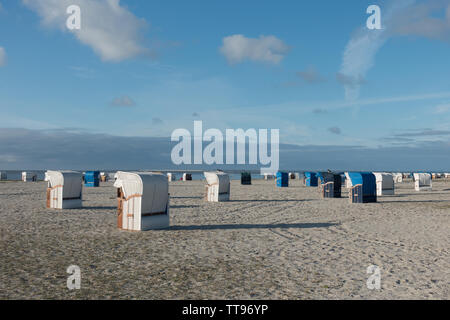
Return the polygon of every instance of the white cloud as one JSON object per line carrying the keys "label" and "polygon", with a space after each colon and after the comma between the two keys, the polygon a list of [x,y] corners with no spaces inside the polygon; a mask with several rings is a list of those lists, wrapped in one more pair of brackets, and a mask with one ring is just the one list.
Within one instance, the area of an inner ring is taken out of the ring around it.
{"label": "white cloud", "polygon": [[111,104],[112,106],[116,106],[127,107],[135,106],[136,104],[134,100],[128,96],[124,95],[125,96],[118,97],[113,100]]}
{"label": "white cloud", "polygon": [[341,134],[341,129],[339,127],[336,126],[328,128],[328,131],[334,134],[339,135]]}
{"label": "white cloud", "polygon": [[[238,105],[232,108],[227,108],[227,112],[232,113],[242,114],[243,110],[249,114],[257,115],[266,114],[273,123],[273,114],[279,113],[279,110],[283,110],[285,114],[291,115],[291,118],[298,118],[304,115],[310,114],[312,112],[316,114],[324,114],[331,111],[349,109],[357,107],[369,107],[374,106],[387,105],[391,104],[393,108],[405,109],[407,105],[405,102],[412,102],[427,101],[426,105],[436,105],[438,101],[447,100],[450,96],[450,91],[444,92],[421,94],[405,95],[360,99],[355,101],[339,100],[327,100],[311,102],[307,102],[299,100],[294,100],[281,103],[271,104],[264,105],[264,113],[261,113],[261,105],[244,106]],[[402,118],[402,119],[412,121],[412,117]],[[261,120],[259,123],[263,123]]]}
{"label": "white cloud", "polygon": [[448,0],[429,0],[425,3],[418,3],[415,5],[409,7],[405,10],[392,22],[392,32],[398,35],[405,35],[422,36],[431,39],[435,39],[443,41],[450,42],[450,4]]}
{"label": "white cloud", "polygon": [[349,81],[352,79],[364,79],[368,70],[373,67],[375,56],[379,49],[383,46],[387,39],[386,29],[376,30],[369,30],[365,25],[355,33],[347,44],[343,54],[341,68],[339,74],[341,79],[347,79],[348,81],[340,82],[344,85],[346,100],[357,100],[359,96],[360,86],[362,84],[357,81]]}
{"label": "white cloud", "polygon": [[[103,1],[97,0],[22,0],[25,5],[38,13],[42,20],[43,25],[50,28],[57,28],[63,31],[72,32],[77,39],[82,43],[91,47],[94,51],[104,61],[116,62],[147,53],[149,52],[141,43],[141,35],[147,24],[144,19],[138,18],[124,7],[120,5],[120,0],[107,0]],[[66,28],[66,21],[69,16],[66,12],[67,7],[71,5],[78,5],[81,10],[81,29],[71,31]]]}
{"label": "white cloud", "polygon": [[155,118],[152,118],[152,124],[156,125],[160,125],[164,123],[165,122],[161,119],[157,117],[153,117]]}
{"label": "white cloud", "polygon": [[[0,128],[20,128],[22,127],[30,129],[53,129],[58,127],[46,120],[42,121],[37,119],[32,119],[28,117],[12,115],[11,113],[4,113],[0,119]],[[0,108],[4,108],[6,104],[0,104]]]}
{"label": "white cloud", "polygon": [[0,47],[0,67],[5,65],[6,63],[6,53],[3,47]]}
{"label": "white cloud", "polygon": [[[369,30],[365,26],[360,28],[352,37],[349,41],[344,51],[340,72],[340,74],[349,79],[364,79],[367,73],[374,65],[376,54],[389,38],[396,36],[418,36],[450,42],[450,6],[447,0],[429,0],[425,2],[419,2],[415,0],[397,0],[395,1],[390,1],[390,6],[385,8],[381,8],[382,24],[382,30]],[[355,100],[359,98],[360,83],[343,83],[345,88],[346,100]]]}
{"label": "white cloud", "polygon": [[446,103],[448,104],[442,104],[438,105],[435,107],[434,112],[436,114],[441,114],[450,113],[450,103]]}
{"label": "white cloud", "polygon": [[248,38],[243,35],[237,34],[223,38],[223,45],[220,49],[220,51],[226,58],[230,64],[236,64],[247,60],[277,64],[283,59],[285,54],[289,51],[289,47],[281,40],[273,36],[266,36],[262,35],[258,38]]}
{"label": "white cloud", "polygon": [[297,72],[296,73],[297,76],[301,78],[307,83],[311,84],[318,83],[326,81],[325,77],[324,77],[312,66],[308,66],[307,69]]}
{"label": "white cloud", "polygon": [[[383,7],[381,11],[382,19],[382,30],[369,30],[365,25],[356,31],[347,44],[343,54],[342,62],[339,74],[342,79],[346,79],[350,81],[340,82],[344,85],[345,91],[346,100],[358,100],[361,83],[356,79],[364,79],[368,71],[373,67],[376,54],[389,38],[388,27],[390,20],[406,7],[412,4],[415,0],[399,0],[385,11]],[[356,81],[351,81],[352,78]]]}
{"label": "white cloud", "polygon": [[76,76],[80,78],[86,78],[84,79],[93,78],[97,75],[96,74],[95,70],[86,67],[78,66],[70,66],[69,68],[73,73]]}

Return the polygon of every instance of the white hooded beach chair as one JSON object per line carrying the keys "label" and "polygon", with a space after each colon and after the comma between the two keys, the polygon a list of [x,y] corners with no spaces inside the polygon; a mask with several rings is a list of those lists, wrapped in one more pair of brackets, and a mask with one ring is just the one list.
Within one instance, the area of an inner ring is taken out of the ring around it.
{"label": "white hooded beach chair", "polygon": [[212,202],[216,202],[227,201],[230,199],[230,180],[228,174],[222,172],[216,171],[218,172],[203,172],[207,182],[205,197],[205,200]]}
{"label": "white hooded beach chair", "polygon": [[118,227],[125,230],[138,231],[167,228],[170,224],[169,211],[169,204],[168,181],[167,176],[157,173],[142,173],[122,172],[120,171],[115,174],[117,178],[113,186],[117,188],[118,208]]}
{"label": "white hooded beach chair", "polygon": [[192,175],[188,173],[183,173],[182,180],[183,181],[191,181],[192,179]]}
{"label": "white hooded beach chair", "polygon": [[376,179],[377,196],[386,195],[395,195],[394,179],[392,174],[386,173],[372,173],[375,175]]}
{"label": "white hooded beach chair", "polygon": [[417,191],[431,191],[432,189],[432,179],[431,174],[427,173],[414,173],[415,189]]}
{"label": "white hooded beach chair", "polygon": [[47,193],[47,208],[63,209],[82,208],[82,173],[71,171],[47,171],[46,176],[48,184]]}
{"label": "white hooded beach chair", "polygon": [[274,174],[266,173],[264,173],[264,180],[273,180],[275,178]]}
{"label": "white hooded beach chair", "polygon": [[37,174],[32,172],[22,172],[22,181],[27,182],[33,181],[33,182],[37,181]]}
{"label": "white hooded beach chair", "polygon": [[394,173],[393,175],[394,183],[402,183],[403,181],[403,174],[401,173]]}
{"label": "white hooded beach chair", "polygon": [[345,172],[345,185],[347,189],[351,189],[353,187],[352,182],[348,173],[349,172]]}
{"label": "white hooded beach chair", "polygon": [[100,172],[100,181],[103,182],[109,181],[108,180],[109,176],[108,175],[106,172]]}

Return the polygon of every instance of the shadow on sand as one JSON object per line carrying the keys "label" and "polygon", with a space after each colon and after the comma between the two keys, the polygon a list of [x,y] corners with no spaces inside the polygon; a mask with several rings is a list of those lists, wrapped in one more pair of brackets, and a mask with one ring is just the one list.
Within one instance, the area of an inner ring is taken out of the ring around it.
{"label": "shadow on sand", "polygon": [[339,225],[338,223],[296,223],[292,224],[233,224],[211,225],[196,225],[176,226],[172,226],[168,228],[163,230],[175,231],[186,230],[228,230],[251,229],[297,229],[320,228],[326,228],[334,226]]}
{"label": "shadow on sand", "polygon": [[[449,195],[449,193],[442,192],[424,191],[420,191],[422,192],[410,193],[406,193],[391,195],[391,197],[405,197],[410,196],[427,195]],[[441,190],[444,191],[446,190]]]}
{"label": "shadow on sand", "polygon": [[195,208],[200,206],[198,205],[170,205],[170,209],[177,208]]}
{"label": "shadow on sand", "polygon": [[311,199],[238,199],[235,200],[231,199],[228,201],[225,202],[299,202],[314,201]]}
{"label": "shadow on sand", "polygon": [[403,200],[405,201],[401,200],[395,201],[390,200],[386,201],[377,201],[380,203],[446,203],[450,202],[450,200]]}
{"label": "shadow on sand", "polygon": [[20,193],[5,193],[0,194],[0,196],[17,196],[32,195],[36,193],[28,192],[22,192]]}
{"label": "shadow on sand", "polygon": [[187,196],[186,197],[180,196],[182,197],[178,196],[170,196],[170,198],[179,199],[203,199],[203,197],[199,196],[189,196],[191,197]]}

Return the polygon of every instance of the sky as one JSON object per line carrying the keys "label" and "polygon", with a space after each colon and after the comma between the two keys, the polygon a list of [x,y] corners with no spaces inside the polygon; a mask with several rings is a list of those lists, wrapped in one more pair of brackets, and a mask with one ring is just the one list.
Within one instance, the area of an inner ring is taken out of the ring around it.
{"label": "sky", "polygon": [[[280,143],[297,152],[281,152],[280,161],[285,167],[312,166],[349,168],[415,170],[427,169],[450,170],[450,0],[340,1],[224,1],[50,0],[0,0],[0,168],[11,169],[31,168],[122,167],[156,167],[170,161],[170,134],[177,128],[193,129],[193,120],[202,120],[204,128],[280,129]],[[66,27],[67,7],[75,4],[81,8],[81,30],[70,30]],[[375,4],[381,8],[381,30],[367,29],[367,7]],[[122,159],[120,163],[109,161],[119,150],[136,149],[139,144],[143,161]],[[102,150],[106,143],[109,149],[96,159],[80,158],[74,162],[70,153],[84,154],[87,148]],[[322,162],[323,154],[317,150],[326,150],[328,161]],[[122,141],[114,149],[114,141]]]}

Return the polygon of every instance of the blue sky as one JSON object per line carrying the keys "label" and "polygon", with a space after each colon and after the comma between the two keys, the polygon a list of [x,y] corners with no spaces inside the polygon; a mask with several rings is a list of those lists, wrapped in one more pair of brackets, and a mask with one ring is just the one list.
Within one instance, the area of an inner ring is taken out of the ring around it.
{"label": "blue sky", "polygon": [[[438,143],[449,149],[450,122],[450,0],[416,1],[412,0],[384,1],[241,1],[138,1],[34,0],[12,1],[0,0],[0,128],[19,128],[35,130],[58,129],[123,136],[168,137],[175,128],[193,129],[193,120],[203,120],[204,128],[280,128],[280,143],[303,145],[380,147],[395,146],[418,146],[424,143]],[[64,28],[67,15],[64,9],[70,4],[77,4],[81,7],[82,33]],[[365,26],[368,15],[365,9],[372,4],[380,5],[383,30],[367,30]],[[342,73],[348,81],[358,79],[356,98],[346,96],[346,86],[354,85],[342,80]],[[368,39],[369,46],[355,44],[359,39]],[[343,68],[345,61],[350,62],[350,67]],[[401,8],[392,9],[393,3]]]}

